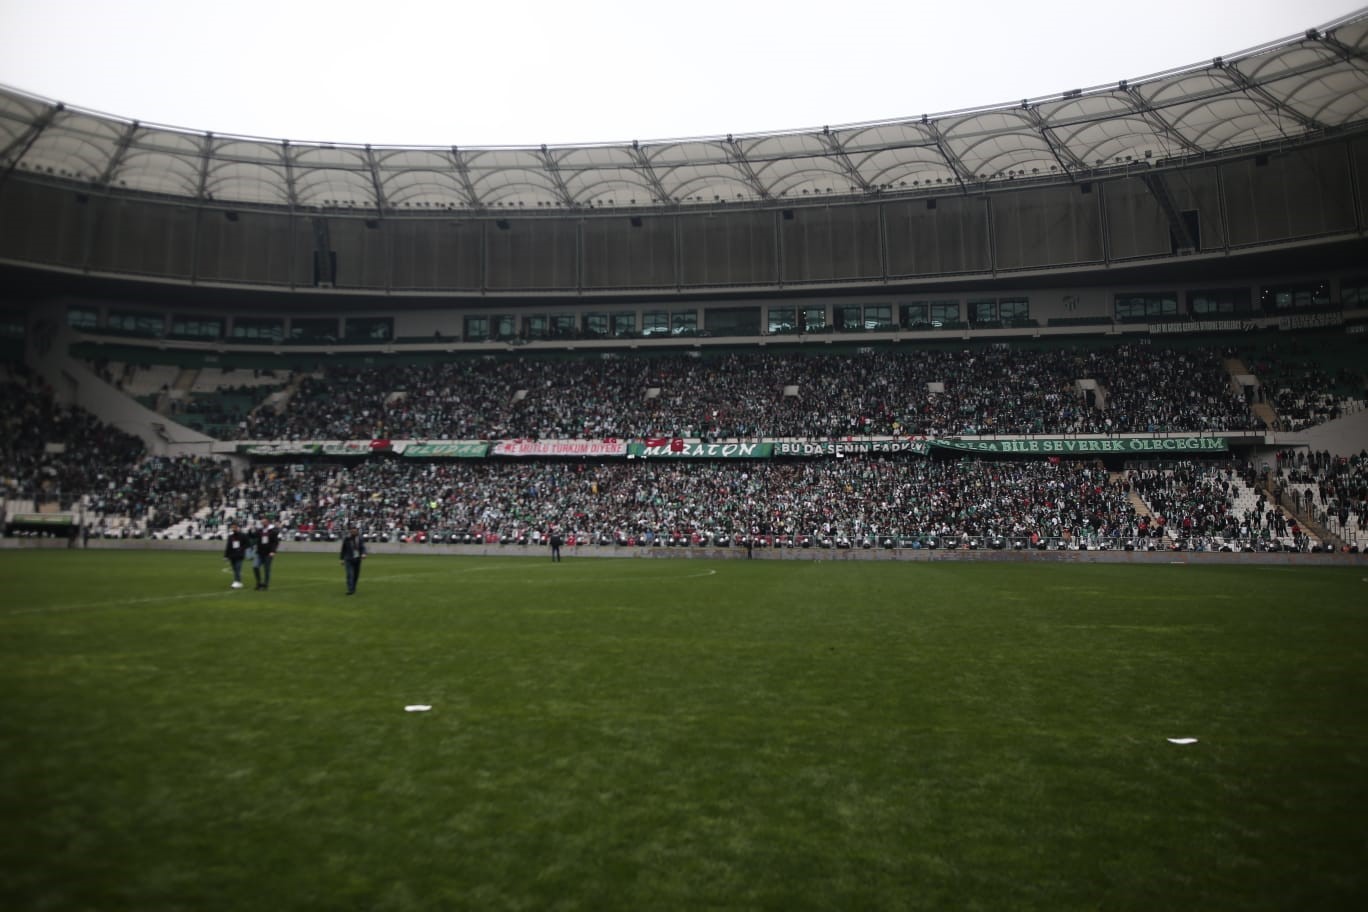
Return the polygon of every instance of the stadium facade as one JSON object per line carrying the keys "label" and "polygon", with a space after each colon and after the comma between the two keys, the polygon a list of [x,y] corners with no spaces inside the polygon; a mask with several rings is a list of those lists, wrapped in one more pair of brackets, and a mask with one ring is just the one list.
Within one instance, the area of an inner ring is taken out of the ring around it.
{"label": "stadium facade", "polygon": [[[553,337],[758,336],[799,330],[871,331],[1187,318],[1235,318],[1359,305],[1368,277],[1363,233],[1368,202],[1368,18],[1358,16],[1247,52],[1152,76],[1003,105],[902,120],[772,134],[539,148],[393,148],[255,139],[142,124],[8,91],[0,92],[0,260],[13,296],[68,294],[131,304],[81,309],[70,319],[76,328],[157,329],[163,337],[254,343],[326,335],[349,341],[544,339]],[[338,316],[333,333],[317,317]]]}

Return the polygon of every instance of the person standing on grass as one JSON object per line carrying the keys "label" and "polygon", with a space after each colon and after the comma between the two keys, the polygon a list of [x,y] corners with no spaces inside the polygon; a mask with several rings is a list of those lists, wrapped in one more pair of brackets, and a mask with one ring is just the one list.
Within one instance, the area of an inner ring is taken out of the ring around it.
{"label": "person standing on grass", "polygon": [[270,584],[272,563],[279,545],[280,533],[278,527],[270,520],[266,520],[257,533],[256,554],[254,565],[254,573],[257,579],[256,590],[267,590]]}
{"label": "person standing on grass", "polygon": [[244,532],[246,544],[244,559],[251,562],[257,590],[261,588],[260,564],[257,557],[260,545],[260,526],[249,521],[248,527]]}
{"label": "person standing on grass", "polygon": [[553,562],[561,562],[561,557],[560,551],[563,543],[563,538],[559,529],[553,529],[550,534],[549,543]]}
{"label": "person standing on grass", "polygon": [[242,565],[249,552],[249,537],[241,531],[240,524],[236,521],[231,524],[231,528],[226,540],[224,556],[231,566],[233,578],[230,588],[235,589],[244,588],[241,579]]}
{"label": "person standing on grass", "polygon": [[365,542],[357,527],[351,527],[343,539],[341,546],[340,556],[346,575],[347,595],[354,594],[359,580],[362,561],[367,553]]}

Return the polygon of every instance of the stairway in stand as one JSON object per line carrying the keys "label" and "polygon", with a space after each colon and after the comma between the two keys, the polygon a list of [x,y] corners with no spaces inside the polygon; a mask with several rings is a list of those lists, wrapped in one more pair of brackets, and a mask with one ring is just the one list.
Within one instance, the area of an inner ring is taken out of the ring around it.
{"label": "stairway in stand", "polygon": [[[1151,517],[1152,513],[1147,505],[1134,489],[1130,489],[1127,493],[1128,500],[1138,516],[1143,517]],[[1113,483],[1123,483],[1126,475],[1122,472],[1112,472],[1110,478]]]}
{"label": "stairway in stand", "polygon": [[[1269,402],[1265,399],[1261,401],[1255,401],[1250,404],[1250,409],[1253,416],[1261,422],[1268,431],[1276,429],[1278,418],[1277,412]],[[1246,376],[1253,376],[1240,358],[1228,358],[1223,360],[1223,365],[1230,377],[1232,384],[1238,385],[1237,377]]]}
{"label": "stairway in stand", "polygon": [[1279,419],[1276,411],[1270,403],[1266,402],[1257,402],[1252,405],[1252,411],[1255,417],[1263,423],[1266,429],[1271,430],[1275,430]]}

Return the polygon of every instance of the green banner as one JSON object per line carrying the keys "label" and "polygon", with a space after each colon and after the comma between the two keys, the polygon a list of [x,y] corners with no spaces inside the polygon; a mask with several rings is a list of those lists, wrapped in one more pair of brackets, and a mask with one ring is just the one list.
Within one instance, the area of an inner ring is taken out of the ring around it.
{"label": "green banner", "polygon": [[390,440],[281,440],[275,443],[238,443],[237,452],[246,455],[370,455],[374,453],[390,453]]}
{"label": "green banner", "polygon": [[933,440],[932,447],[945,450],[1002,454],[1075,455],[1096,454],[1223,453],[1229,450],[1228,441],[1225,437],[1202,436],[1181,436],[1177,437],[1145,437],[1090,439],[1066,438],[1013,438],[986,440]]}
{"label": "green banner", "polygon": [[339,441],[321,443],[319,453],[326,455],[351,455],[360,456],[369,455],[375,452],[383,452],[389,449],[389,442],[373,441]]}
{"label": "green banner", "polygon": [[695,458],[718,459],[749,459],[768,458],[773,454],[774,443],[732,443],[724,444],[684,443],[678,450],[668,444],[661,446],[647,446],[641,443],[631,443],[627,449],[628,458]]}
{"label": "green banner", "polygon": [[430,443],[410,444],[403,447],[402,455],[407,458],[484,458],[489,452],[490,444],[486,442],[443,442],[439,443]]}
{"label": "green banner", "polygon": [[9,521],[14,524],[31,525],[62,526],[69,526],[75,524],[75,516],[70,513],[19,513],[12,516]]}
{"label": "green banner", "polygon": [[321,452],[322,445],[318,443],[307,443],[284,442],[280,443],[254,444],[239,444],[236,451],[242,454],[260,456],[274,456],[315,455]]}
{"label": "green banner", "polygon": [[239,444],[235,450],[241,454],[257,456],[291,456],[314,455],[349,456],[367,456],[374,453],[388,451],[390,447],[388,441],[294,441],[252,444]]}
{"label": "green banner", "polygon": [[922,455],[928,454],[930,445],[927,440],[855,440],[849,441],[778,442],[773,445],[773,456],[827,456],[847,454],[882,453],[908,453]]}

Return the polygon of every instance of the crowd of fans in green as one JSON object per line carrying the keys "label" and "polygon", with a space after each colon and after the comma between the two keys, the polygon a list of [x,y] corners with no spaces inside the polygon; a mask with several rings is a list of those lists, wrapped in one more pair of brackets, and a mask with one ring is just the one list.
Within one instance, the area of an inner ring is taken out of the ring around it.
{"label": "crowd of fans in green", "polygon": [[[1257,427],[1247,402],[1233,391],[1220,348],[1173,349],[1143,344],[1124,344],[1102,348],[879,350],[850,354],[740,352],[704,357],[683,353],[654,356],[547,358],[489,356],[426,365],[335,367],[303,381],[281,413],[259,408],[239,431],[241,440],[345,439],[577,439],[679,437],[703,439],[812,438],[839,436],[1101,433],[1237,430]],[[1104,389],[1105,409],[1089,401],[1077,383],[1088,378]]]}
{"label": "crowd of fans in green", "polygon": [[[157,534],[194,519],[180,534],[218,536],[232,517],[280,516],[297,535],[327,537],[354,523],[379,537],[488,541],[537,541],[555,528],[581,542],[715,541],[740,537],[853,546],[901,541],[1057,541],[1298,539],[1302,532],[1277,509],[1277,501],[1345,531],[1368,527],[1368,455],[1340,460],[1291,453],[1265,480],[1253,468],[1225,461],[1115,474],[1085,461],[995,461],[884,456],[754,462],[530,460],[433,461],[386,459],[253,467],[237,482],[226,459],[148,456],[140,440],[57,401],[38,380],[12,369],[0,404],[0,489],[6,496],[81,508],[98,522],[118,517],[142,534]],[[1062,434],[1237,430],[1255,425],[1248,400],[1233,392],[1224,349],[1126,344],[1105,348],[943,350],[819,355],[754,351],[703,358],[684,354],[543,359],[494,357],[415,366],[332,369],[302,383],[283,412],[258,410],[239,431],[251,439],[702,438],[729,439],[980,434]],[[1304,381],[1304,396],[1320,396],[1342,379],[1291,358],[1259,364],[1282,382]],[[1236,479],[1246,488],[1267,487],[1270,500],[1235,510]],[[1076,388],[1085,376],[1102,386],[1106,408],[1098,408]]]}

